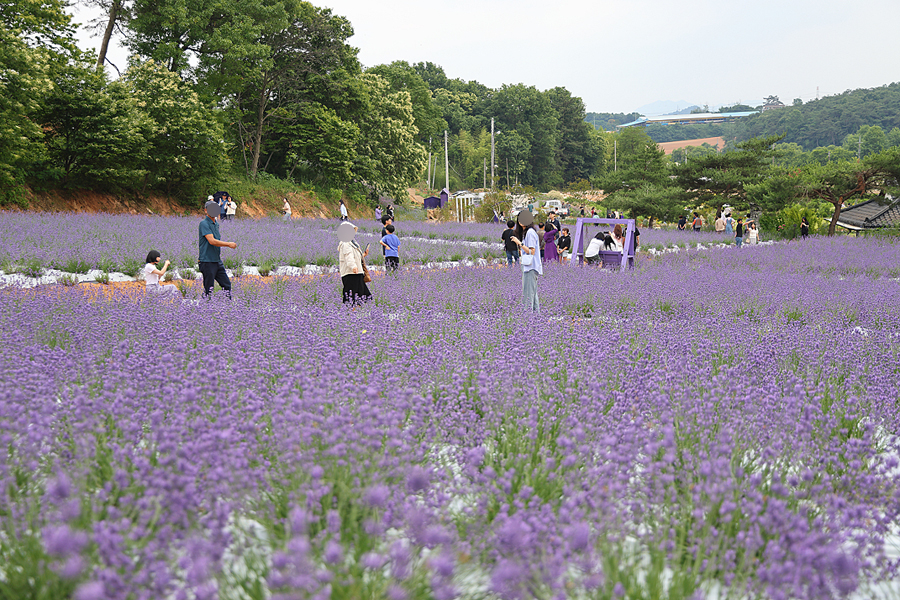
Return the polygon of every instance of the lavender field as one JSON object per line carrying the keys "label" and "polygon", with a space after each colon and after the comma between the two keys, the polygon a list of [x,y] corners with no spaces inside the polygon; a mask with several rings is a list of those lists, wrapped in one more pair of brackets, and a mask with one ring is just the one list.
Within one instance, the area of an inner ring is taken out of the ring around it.
{"label": "lavender field", "polygon": [[[33,213],[5,213],[0,221],[0,271],[37,277],[51,269],[70,274],[87,273],[91,271],[118,272],[133,276],[139,271],[149,250],[156,249],[178,269],[196,269],[198,217],[167,217],[97,214]],[[336,267],[336,220],[297,219],[287,224],[278,219],[263,220],[240,219],[220,224],[223,239],[238,242],[238,250],[222,252],[228,269],[246,266]],[[500,237],[504,226],[496,224],[401,222],[395,224],[402,241],[401,256],[404,263],[417,265],[448,262],[478,263],[499,261],[504,255]],[[641,237],[642,249],[653,251],[683,247],[709,246],[731,241],[718,234],[654,230],[644,230]],[[384,264],[379,247],[381,224],[374,221],[358,221],[358,242],[372,244],[371,265]]]}
{"label": "lavender field", "polygon": [[[338,277],[235,281],[234,300],[164,302],[131,288],[96,298],[75,287],[3,288],[0,298],[0,597],[102,599],[375,598],[402,599],[898,598],[900,374],[900,245],[844,237],[745,249],[685,251],[641,259],[631,273],[547,265],[539,284],[541,315],[522,311],[520,271],[497,266],[410,270],[372,282],[373,302],[354,310],[341,305]],[[187,259],[197,225],[185,220],[183,244],[172,221],[147,219],[141,228],[120,235],[121,248],[153,246]],[[2,250],[13,262],[46,248],[48,261],[64,243],[34,232],[18,248],[4,232]],[[223,230],[223,237],[246,236],[245,253],[286,252],[279,245],[253,247],[252,231],[278,231],[278,224],[241,222]],[[93,241],[74,221],[58,238],[83,233],[71,250],[101,258],[111,245]],[[299,243],[322,227],[294,227]]]}

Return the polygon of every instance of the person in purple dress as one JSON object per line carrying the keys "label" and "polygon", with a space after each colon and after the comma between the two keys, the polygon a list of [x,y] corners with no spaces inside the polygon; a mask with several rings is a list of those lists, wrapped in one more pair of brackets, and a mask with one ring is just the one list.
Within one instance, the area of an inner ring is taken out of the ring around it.
{"label": "person in purple dress", "polygon": [[558,232],[555,228],[552,223],[548,221],[544,225],[543,237],[545,244],[543,257],[545,261],[559,261],[559,255],[556,244],[556,239]]}

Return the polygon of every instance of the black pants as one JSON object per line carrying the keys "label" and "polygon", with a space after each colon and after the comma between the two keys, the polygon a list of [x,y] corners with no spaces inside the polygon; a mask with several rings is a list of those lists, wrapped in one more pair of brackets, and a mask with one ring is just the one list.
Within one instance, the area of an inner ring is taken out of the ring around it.
{"label": "black pants", "polygon": [[399,266],[399,257],[385,257],[386,267],[388,271],[396,271]]}
{"label": "black pants", "polygon": [[343,290],[343,302],[356,304],[366,301],[371,297],[371,293],[368,288],[364,280],[364,274],[350,274],[342,276]]}
{"label": "black pants", "polygon": [[231,299],[231,282],[227,274],[223,262],[199,262],[199,268],[202,274],[203,282],[204,296],[208,298],[211,294],[215,283],[219,283],[222,289],[226,291],[226,295]]}

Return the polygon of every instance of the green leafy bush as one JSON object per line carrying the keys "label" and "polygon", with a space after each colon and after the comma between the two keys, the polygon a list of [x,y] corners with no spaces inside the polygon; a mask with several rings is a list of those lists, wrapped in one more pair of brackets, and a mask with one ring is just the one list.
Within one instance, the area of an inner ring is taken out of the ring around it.
{"label": "green leafy bush", "polygon": [[131,277],[136,277],[137,275],[145,265],[140,259],[130,258],[125,258],[120,266],[120,270],[122,273]]}
{"label": "green leafy bush", "polygon": [[66,273],[59,277],[57,281],[60,284],[67,287],[71,287],[77,285],[79,282],[78,278],[75,274]]}
{"label": "green leafy bush", "polygon": [[86,274],[90,269],[91,265],[84,259],[70,258],[62,266],[62,270],[71,273]]}
{"label": "green leafy bush", "polygon": [[41,277],[44,271],[44,265],[40,258],[29,258],[22,270],[22,273],[30,277],[36,278]]}

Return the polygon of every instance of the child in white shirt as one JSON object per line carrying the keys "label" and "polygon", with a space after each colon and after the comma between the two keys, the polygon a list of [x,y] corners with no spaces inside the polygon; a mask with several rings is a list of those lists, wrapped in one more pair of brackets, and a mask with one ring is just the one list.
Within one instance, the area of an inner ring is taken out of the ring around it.
{"label": "child in white shirt", "polygon": [[164,295],[178,293],[178,289],[174,286],[164,286],[160,283],[163,279],[170,264],[170,260],[166,260],[161,270],[156,268],[161,260],[161,254],[155,250],[151,250],[147,255],[145,267],[142,271],[144,276],[147,292],[156,295]]}

